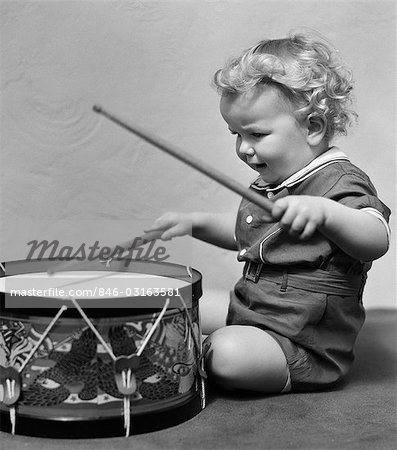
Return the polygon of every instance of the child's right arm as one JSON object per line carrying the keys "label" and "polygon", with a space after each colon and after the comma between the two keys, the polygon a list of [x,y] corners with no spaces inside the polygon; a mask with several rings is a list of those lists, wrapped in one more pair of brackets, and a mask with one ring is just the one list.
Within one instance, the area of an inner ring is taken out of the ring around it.
{"label": "child's right arm", "polygon": [[198,212],[190,213],[182,213],[168,212],[159,217],[146,232],[159,232],[159,238],[163,240],[169,240],[177,236],[190,235],[198,239],[226,249],[237,250],[234,234],[235,222],[235,214],[222,214]]}

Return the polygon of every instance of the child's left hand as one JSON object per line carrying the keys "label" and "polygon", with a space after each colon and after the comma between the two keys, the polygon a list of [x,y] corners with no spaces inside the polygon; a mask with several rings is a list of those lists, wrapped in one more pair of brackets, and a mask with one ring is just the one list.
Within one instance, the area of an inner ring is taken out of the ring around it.
{"label": "child's left hand", "polygon": [[310,238],[319,227],[323,226],[326,220],[326,205],[329,200],[321,197],[311,196],[288,196],[278,200],[274,204],[272,212],[273,218],[278,221],[283,229],[288,231],[291,236],[297,237],[302,240]]}

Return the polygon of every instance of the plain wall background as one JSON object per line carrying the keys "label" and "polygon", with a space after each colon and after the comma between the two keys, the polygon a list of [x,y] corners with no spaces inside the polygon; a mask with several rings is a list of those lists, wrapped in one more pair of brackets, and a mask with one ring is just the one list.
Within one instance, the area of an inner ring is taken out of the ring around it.
{"label": "plain wall background", "polygon": [[[234,143],[218,111],[219,97],[210,85],[211,76],[227,59],[264,38],[284,37],[291,29],[307,27],[320,31],[335,44],[354,73],[356,81],[356,109],[360,117],[359,124],[351,129],[349,136],[336,142],[373,180],[383,201],[395,210],[396,171],[395,58],[395,1],[251,1],[1,1],[1,238],[2,260],[25,258],[28,251],[27,242],[32,239],[57,239],[64,245],[78,246],[82,242],[93,243],[97,238],[103,245],[124,242],[166,210],[184,211],[203,210],[223,212],[237,209],[239,200],[236,195],[92,112],[93,104],[98,103],[131,122],[142,125],[247,185],[256,175],[234,155]],[[177,246],[174,262],[189,264],[203,273],[205,289],[231,289],[243,269],[235,254],[185,237]],[[396,307],[396,257],[394,240],[389,254],[373,264],[363,301],[367,307]],[[395,218],[393,214],[390,227],[395,231]]]}

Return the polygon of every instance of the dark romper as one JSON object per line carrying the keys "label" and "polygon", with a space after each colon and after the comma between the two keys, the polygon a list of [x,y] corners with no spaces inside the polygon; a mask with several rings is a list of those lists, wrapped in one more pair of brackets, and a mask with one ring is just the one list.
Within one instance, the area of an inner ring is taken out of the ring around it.
{"label": "dark romper", "polygon": [[[237,283],[232,293],[227,320],[228,325],[235,324],[255,326],[265,330],[275,338],[285,353],[291,376],[292,389],[296,391],[321,389],[331,385],[342,379],[348,372],[354,358],[353,349],[358,334],[364,322],[365,313],[362,301],[362,292],[371,263],[363,263],[349,256],[318,232],[309,241],[300,241],[292,237],[277,224],[262,222],[263,210],[244,198],[238,212],[236,227],[236,238],[239,251],[238,260],[245,262],[243,276]],[[387,221],[391,212],[377,197],[376,190],[366,174],[347,160],[336,160],[318,167],[290,185],[271,189],[259,177],[250,187],[266,196],[271,191],[274,200],[290,195],[309,195],[322,196],[356,209],[369,208],[379,211]]]}

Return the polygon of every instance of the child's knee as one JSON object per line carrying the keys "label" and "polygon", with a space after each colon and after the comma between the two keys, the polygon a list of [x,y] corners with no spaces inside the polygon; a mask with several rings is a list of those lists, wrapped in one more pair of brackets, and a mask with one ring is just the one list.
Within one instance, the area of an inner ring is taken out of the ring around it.
{"label": "child's knee", "polygon": [[280,392],[285,385],[288,372],[287,363],[283,352],[275,340],[263,331],[252,327],[232,325],[220,329],[211,334],[205,341],[211,345],[205,359],[205,367],[210,379],[227,389],[247,389],[265,393],[273,393]]}
{"label": "child's knee", "polygon": [[212,344],[206,356],[205,363],[205,367],[208,374],[213,380],[221,384],[226,388],[232,388],[235,380],[239,378],[239,363],[238,346],[235,341],[232,333],[229,333],[227,328],[223,328],[214,332],[205,341]]}

